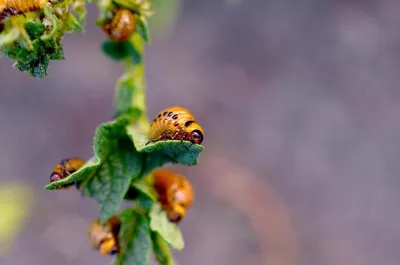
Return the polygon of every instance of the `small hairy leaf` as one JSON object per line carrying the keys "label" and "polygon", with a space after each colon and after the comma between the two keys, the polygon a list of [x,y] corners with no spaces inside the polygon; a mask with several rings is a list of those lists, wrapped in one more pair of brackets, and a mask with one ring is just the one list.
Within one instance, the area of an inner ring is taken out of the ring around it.
{"label": "small hairy leaf", "polygon": [[136,30],[138,33],[143,39],[146,43],[150,44],[151,40],[150,39],[149,28],[148,23],[145,17],[141,16],[140,16],[137,22],[137,25]]}
{"label": "small hairy leaf", "polygon": [[121,225],[121,229],[119,235],[119,242],[121,251],[116,258],[113,265],[150,265],[149,258],[151,247],[151,240],[150,235],[149,222],[146,216],[141,214],[137,212],[133,209],[125,209],[120,215]]}
{"label": "small hairy leaf", "polygon": [[156,260],[162,265],[176,265],[176,263],[171,252],[171,250],[167,242],[161,237],[159,233],[155,232],[152,232],[151,235],[153,250]]}
{"label": "small hairy leaf", "polygon": [[180,229],[174,223],[170,222],[165,211],[163,209],[160,203],[156,202],[158,203],[154,203],[149,215],[150,217],[150,226],[151,230],[159,233],[163,238],[167,242],[174,248],[181,251],[184,247],[184,241]]}
{"label": "small hairy leaf", "polygon": [[128,58],[132,58],[133,63],[137,63],[137,64],[141,62],[141,56],[131,43],[130,41],[119,42],[115,42],[111,40],[106,40],[102,45],[102,49],[104,53],[108,55],[111,59],[118,61],[123,60]]}

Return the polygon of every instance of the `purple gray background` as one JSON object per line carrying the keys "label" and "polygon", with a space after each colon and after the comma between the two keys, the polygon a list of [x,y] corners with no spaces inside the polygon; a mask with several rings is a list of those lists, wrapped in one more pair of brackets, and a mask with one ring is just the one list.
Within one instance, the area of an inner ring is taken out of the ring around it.
{"label": "purple gray background", "polygon": [[[204,149],[197,167],[174,166],[192,179],[198,198],[181,226],[186,242],[184,251],[176,253],[178,264],[203,265],[295,265],[395,265],[400,263],[399,157],[400,152],[400,4],[398,0],[343,1],[325,0],[288,1],[284,0],[194,0],[185,2],[174,28],[162,34],[154,29],[152,46],[146,52],[148,113],[150,117],[168,105],[182,105],[190,108],[204,127],[205,133]],[[113,114],[114,85],[122,70],[122,65],[111,61],[100,52],[99,45],[106,37],[94,24],[98,9],[90,6],[85,36],[69,35],[64,38],[66,61],[50,63],[49,77],[37,81],[13,69],[8,59],[0,60],[0,185],[20,181],[30,186],[34,193],[26,223],[8,255],[0,258],[1,265],[52,264],[63,265],[110,264],[112,258],[100,256],[87,243],[87,225],[99,212],[94,200],[80,198],[77,191],[53,192],[43,190],[54,164],[66,156],[91,157],[93,133],[97,125],[110,119]]]}

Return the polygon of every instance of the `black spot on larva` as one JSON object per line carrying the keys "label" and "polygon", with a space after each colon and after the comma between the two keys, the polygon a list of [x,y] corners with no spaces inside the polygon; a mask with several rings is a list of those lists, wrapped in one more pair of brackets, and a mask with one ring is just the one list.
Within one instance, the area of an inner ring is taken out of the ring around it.
{"label": "black spot on larva", "polygon": [[156,117],[153,121],[154,122],[158,121],[157,120]]}
{"label": "black spot on larva", "polygon": [[175,127],[178,127],[179,125],[178,121],[177,123],[176,121],[174,124]]}
{"label": "black spot on larva", "polygon": [[191,121],[187,121],[185,124],[185,127],[187,127],[191,125],[191,124],[195,122],[196,121],[189,120]]}
{"label": "black spot on larva", "polygon": [[176,120],[178,117],[178,115],[176,114],[172,116],[172,119]]}
{"label": "black spot on larva", "polygon": [[164,111],[163,116],[167,116],[168,112],[165,112]]}
{"label": "black spot on larva", "polygon": [[163,115],[160,114],[158,114],[158,118],[159,118]]}
{"label": "black spot on larva", "polygon": [[173,113],[171,112],[169,112],[168,115],[168,117],[171,117]]}

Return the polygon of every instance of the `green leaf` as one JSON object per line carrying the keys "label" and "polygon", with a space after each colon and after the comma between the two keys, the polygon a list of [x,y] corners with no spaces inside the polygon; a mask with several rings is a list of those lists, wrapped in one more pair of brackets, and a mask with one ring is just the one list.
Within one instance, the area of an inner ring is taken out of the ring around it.
{"label": "green leaf", "polygon": [[100,164],[94,173],[89,175],[80,185],[83,189],[82,195],[95,198],[100,205],[100,220],[102,223],[109,219],[119,208],[128,189],[132,180],[141,176],[141,171],[143,163],[143,158],[135,149],[131,141],[124,133],[123,128],[126,121],[119,118],[116,122],[107,123],[100,126],[96,131],[94,139],[94,147],[96,156],[100,158]]}
{"label": "green leaf", "polygon": [[150,235],[149,222],[146,216],[141,214],[137,212],[133,209],[128,209],[123,211],[120,215],[121,225],[121,229],[119,235],[119,242],[121,251],[116,258],[113,265],[150,265],[149,258],[151,247],[151,240]]}
{"label": "green leaf", "polygon": [[79,170],[63,180],[49,184],[46,188],[53,189],[57,186],[75,182],[78,182],[78,186],[84,196],[92,197],[96,199],[100,206],[100,221],[103,223],[117,212],[124,197],[129,188],[131,181],[136,178],[140,177],[143,163],[143,156],[135,150],[133,143],[125,134],[125,127],[128,122],[128,119],[120,118],[115,121],[102,124],[96,130],[93,142],[95,158],[93,164],[86,165]]}
{"label": "green leaf", "polygon": [[170,248],[166,241],[161,237],[159,233],[156,232],[152,232],[151,235],[153,250],[156,260],[162,265],[176,265],[176,263],[174,259]]}
{"label": "green leaf", "polygon": [[179,229],[174,223],[170,222],[165,211],[163,209],[160,203],[156,202],[158,203],[154,203],[149,215],[150,217],[150,226],[151,230],[159,233],[163,238],[167,242],[174,248],[181,251],[184,247],[184,242],[181,231]]}
{"label": "green leaf", "polygon": [[103,42],[102,47],[103,52],[107,55],[112,59],[116,61],[125,60],[123,59],[131,58],[133,63],[137,64],[141,62],[142,58],[138,51],[133,47],[130,41],[119,42],[115,42],[111,40],[105,40],[107,41]]}
{"label": "green leaf", "polygon": [[146,43],[150,44],[151,40],[150,39],[150,35],[148,23],[145,17],[141,16],[140,16],[137,22],[136,30],[138,33],[143,39]]}

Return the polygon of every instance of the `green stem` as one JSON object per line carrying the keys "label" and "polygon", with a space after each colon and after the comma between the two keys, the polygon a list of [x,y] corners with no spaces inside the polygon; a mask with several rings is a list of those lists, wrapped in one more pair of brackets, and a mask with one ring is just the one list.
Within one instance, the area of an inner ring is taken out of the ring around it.
{"label": "green stem", "polygon": [[135,34],[132,38],[132,44],[141,56],[141,62],[138,64],[132,63],[132,60],[127,66],[127,71],[132,73],[134,80],[134,84],[136,88],[135,92],[136,92],[132,99],[132,106],[133,106],[143,111],[143,117],[147,119],[145,114],[146,108],[146,104],[145,89],[146,85],[145,78],[145,70],[143,57],[144,49],[144,42],[138,34]]}
{"label": "green stem", "polygon": [[144,42],[139,34],[135,33],[131,39],[131,44],[136,51],[140,56],[140,61],[135,60],[131,57],[126,58],[124,61],[125,65],[125,69],[124,73],[117,83],[116,96],[116,109],[118,114],[131,110],[137,111],[139,114],[135,119],[132,124],[134,126],[141,132],[146,133],[150,125],[146,113],[146,95],[145,69],[143,57],[144,47]]}

